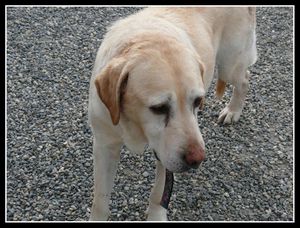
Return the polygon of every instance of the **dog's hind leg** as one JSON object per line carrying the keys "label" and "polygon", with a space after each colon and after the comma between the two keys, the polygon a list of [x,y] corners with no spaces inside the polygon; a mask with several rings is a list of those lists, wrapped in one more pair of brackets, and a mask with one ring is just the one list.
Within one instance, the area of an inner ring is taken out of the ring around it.
{"label": "dog's hind leg", "polygon": [[248,67],[254,64],[257,59],[256,39],[255,28],[255,8],[250,7],[240,10],[240,21],[236,22],[235,26],[232,26],[232,23],[227,23],[224,29],[222,36],[223,37],[217,54],[218,76],[217,91],[216,95],[220,97],[224,91],[226,82],[234,86],[233,94],[229,103],[221,112],[218,119],[218,123],[226,123],[224,124],[235,122],[239,119],[243,109],[244,103],[249,87],[249,71],[247,71]]}
{"label": "dog's hind leg", "polygon": [[249,49],[239,49],[235,50],[233,47],[231,50],[223,51],[218,60],[218,75],[217,92],[217,96],[221,97],[224,92],[226,82],[234,86],[233,93],[231,99],[229,103],[221,112],[218,119],[218,122],[228,124],[238,121],[242,112],[246,95],[249,89],[249,80],[250,74],[247,68],[256,62],[256,53],[255,38],[253,38],[253,43]]}
{"label": "dog's hind leg", "polygon": [[163,207],[160,205],[164,189],[165,183],[166,173],[166,169],[164,168],[159,160],[157,160],[156,163],[156,173],[154,186],[151,192],[149,206],[147,212],[148,215],[147,220],[152,221],[166,221],[167,219],[167,210]]}
{"label": "dog's hind leg", "polygon": [[94,155],[94,198],[91,213],[90,220],[92,221],[107,220],[109,215],[109,203],[111,192],[113,187],[114,179],[117,170],[117,166],[120,159],[120,150],[122,143],[118,142],[108,144],[103,138],[98,135],[94,133],[93,151]]}
{"label": "dog's hind leg", "polygon": [[234,83],[232,83],[234,87],[233,92],[233,94],[229,103],[220,113],[218,120],[219,123],[223,123],[228,124],[238,121],[242,112],[243,107],[247,92],[248,92],[249,86],[249,72],[244,69],[238,68],[232,73],[235,74],[240,79],[232,82]]}

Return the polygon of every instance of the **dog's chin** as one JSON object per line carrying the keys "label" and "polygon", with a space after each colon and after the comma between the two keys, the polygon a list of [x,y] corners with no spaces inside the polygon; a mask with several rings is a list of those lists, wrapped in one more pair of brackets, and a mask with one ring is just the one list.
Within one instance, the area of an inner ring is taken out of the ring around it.
{"label": "dog's chin", "polygon": [[171,172],[176,173],[181,173],[186,172],[191,169],[187,166],[181,165],[183,166],[173,168],[173,167],[168,168],[166,166],[166,170],[167,169]]}
{"label": "dog's chin", "polygon": [[191,169],[190,168],[186,165],[180,162],[181,163],[174,162],[172,163],[168,162],[167,161],[165,165],[162,161],[163,166],[171,172],[175,173],[179,173],[186,172]]}
{"label": "dog's chin", "polygon": [[172,159],[167,159],[163,157],[160,156],[154,148],[153,150],[154,154],[156,159],[158,160],[162,163],[163,167],[170,171],[171,172],[176,173],[180,173],[185,172],[191,169],[189,167],[185,164],[182,162]]}

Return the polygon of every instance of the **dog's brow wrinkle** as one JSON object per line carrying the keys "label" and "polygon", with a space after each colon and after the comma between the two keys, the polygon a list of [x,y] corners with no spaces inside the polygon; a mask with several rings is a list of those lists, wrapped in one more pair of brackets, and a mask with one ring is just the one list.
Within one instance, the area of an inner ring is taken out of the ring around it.
{"label": "dog's brow wrinkle", "polygon": [[150,102],[149,102],[151,106],[156,106],[165,104],[169,104],[170,103],[172,99],[171,100],[171,95],[169,94],[165,94],[154,98],[151,98]]}
{"label": "dog's brow wrinkle", "polygon": [[193,100],[198,97],[204,97],[205,96],[205,92],[202,90],[196,90],[198,91],[192,90],[191,95],[190,93],[190,98]]}

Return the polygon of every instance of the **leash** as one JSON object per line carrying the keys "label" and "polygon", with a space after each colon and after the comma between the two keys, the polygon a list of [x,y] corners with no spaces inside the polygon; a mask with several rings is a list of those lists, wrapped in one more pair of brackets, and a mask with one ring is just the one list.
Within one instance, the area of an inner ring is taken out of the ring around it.
{"label": "leash", "polygon": [[160,205],[166,209],[168,209],[168,207],[170,200],[172,192],[173,186],[174,177],[173,172],[170,172],[167,168],[166,171],[165,184],[163,194],[161,200]]}
{"label": "leash", "polygon": [[[172,172],[167,169],[164,170],[166,170],[165,179],[165,183],[163,192],[162,197],[160,203],[160,205],[166,209],[168,209],[168,207],[172,193],[174,178],[173,172]],[[155,156],[158,161],[160,161],[156,153],[157,152],[153,150]]]}

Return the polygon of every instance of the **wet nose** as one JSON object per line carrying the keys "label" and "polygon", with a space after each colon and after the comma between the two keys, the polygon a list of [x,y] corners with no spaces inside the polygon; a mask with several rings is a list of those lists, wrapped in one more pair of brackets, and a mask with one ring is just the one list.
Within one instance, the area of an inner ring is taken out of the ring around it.
{"label": "wet nose", "polygon": [[183,157],[183,158],[185,162],[189,167],[194,169],[198,168],[201,163],[201,162],[205,160],[205,153],[204,149],[200,146],[191,146],[188,150]]}

